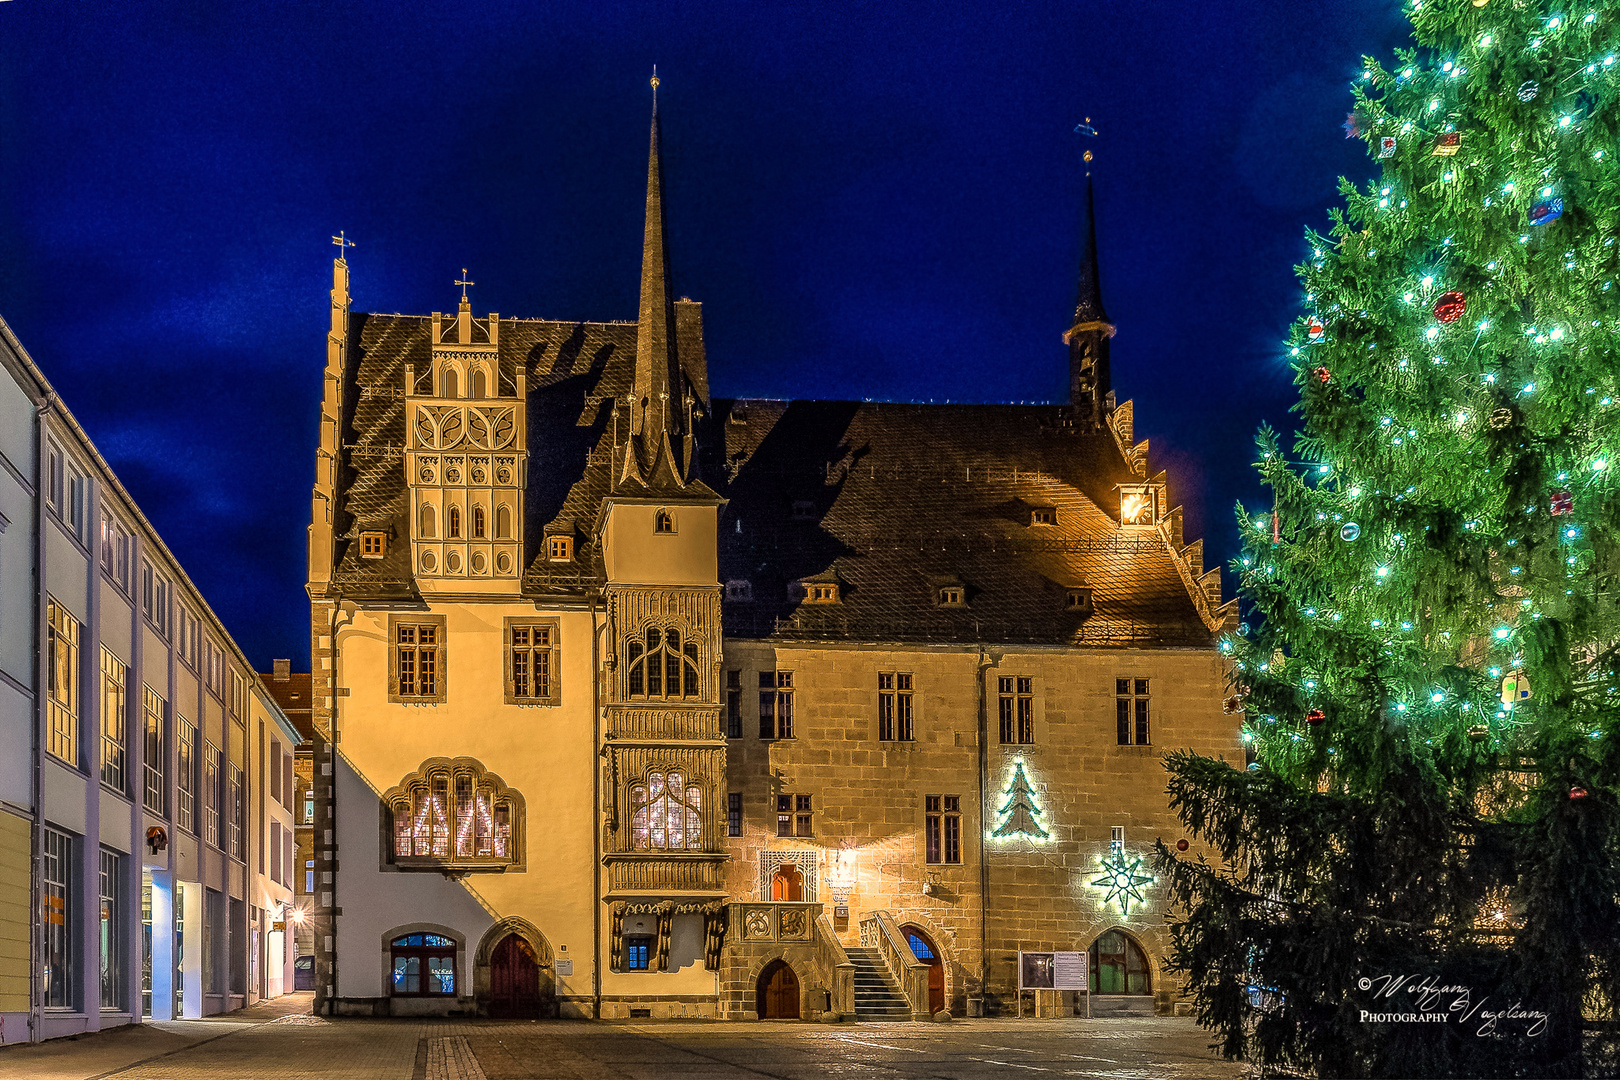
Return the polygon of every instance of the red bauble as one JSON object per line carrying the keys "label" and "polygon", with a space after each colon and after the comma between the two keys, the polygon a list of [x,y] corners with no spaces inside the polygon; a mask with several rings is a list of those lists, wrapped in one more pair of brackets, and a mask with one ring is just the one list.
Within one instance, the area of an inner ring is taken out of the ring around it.
{"label": "red bauble", "polygon": [[1588,798],[1588,790],[1580,786],[1573,786],[1570,790],[1569,796],[1571,800],[1578,800]]}
{"label": "red bauble", "polygon": [[1313,374],[1318,378],[1321,383],[1326,384],[1331,380],[1331,373],[1326,366],[1318,366],[1313,370]]}
{"label": "red bauble", "polygon": [[1466,310],[1466,300],[1463,293],[1456,291],[1451,291],[1441,295],[1434,304],[1433,313],[1436,319],[1443,323],[1453,323],[1460,319]]}
{"label": "red bauble", "polygon": [[1325,722],[1326,716],[1322,710],[1318,709],[1312,709],[1307,713],[1305,718],[1307,723],[1313,726],[1319,725]]}
{"label": "red bauble", "polygon": [[1306,329],[1309,340],[1313,342],[1321,342],[1325,336],[1325,328],[1318,318],[1313,316],[1308,320]]}
{"label": "red bauble", "polygon": [[1189,842],[1184,838],[1177,840],[1176,846],[1177,850],[1184,852],[1189,849]]}
{"label": "red bauble", "polygon": [[1568,490],[1559,490],[1550,494],[1550,512],[1552,516],[1565,516],[1573,513],[1573,493]]}

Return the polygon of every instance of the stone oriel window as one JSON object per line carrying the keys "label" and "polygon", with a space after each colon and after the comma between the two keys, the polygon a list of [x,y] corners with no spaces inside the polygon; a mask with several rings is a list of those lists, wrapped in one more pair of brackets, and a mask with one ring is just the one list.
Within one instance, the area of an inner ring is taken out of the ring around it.
{"label": "stone oriel window", "polygon": [[759,729],[761,739],[782,739],[793,738],[793,673],[789,671],[764,671],[759,673]]}
{"label": "stone oriel window", "polygon": [[506,619],[504,631],[507,656],[506,673],[506,704],[560,704],[559,670],[560,646],[560,628],[557,620]]}
{"label": "stone oriel window", "polygon": [[883,741],[914,741],[913,719],[913,677],[911,673],[895,672],[879,672],[878,677],[878,740]]}
{"label": "stone oriel window", "polygon": [[694,778],[684,777],[680,771],[651,771],[630,786],[631,846],[634,851],[702,850],[702,788]]}
{"label": "stone oriel window", "polygon": [[649,627],[642,636],[631,639],[625,646],[627,697],[674,700],[701,696],[698,644],[690,639],[683,643],[681,630],[674,628]]}
{"label": "stone oriel window", "polygon": [[388,700],[392,702],[409,703],[437,703],[446,701],[446,665],[445,616],[413,615],[390,615],[388,631],[390,644]]}
{"label": "stone oriel window", "polygon": [[429,762],[384,795],[391,822],[388,861],[403,868],[439,869],[445,866],[502,869],[523,864],[523,800],[471,758]]}
{"label": "stone oriel window", "polygon": [[1117,740],[1119,745],[1146,745],[1150,743],[1149,712],[1149,678],[1116,678],[1116,698]]}
{"label": "stone oriel window", "polygon": [[960,864],[962,860],[961,842],[962,830],[959,795],[926,795],[925,800],[925,828],[926,860],[927,864]]}
{"label": "stone oriel window", "polygon": [[998,677],[998,699],[999,741],[1004,744],[1034,744],[1034,711],[1033,678],[1024,676]]}

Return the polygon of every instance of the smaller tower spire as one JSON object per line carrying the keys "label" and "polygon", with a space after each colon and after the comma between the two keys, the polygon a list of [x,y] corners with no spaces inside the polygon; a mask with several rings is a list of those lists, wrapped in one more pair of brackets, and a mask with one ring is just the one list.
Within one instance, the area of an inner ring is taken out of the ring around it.
{"label": "smaller tower spire", "polygon": [[[1062,337],[1070,352],[1070,403],[1079,421],[1094,426],[1103,425],[1113,405],[1109,364],[1109,340],[1115,335],[1115,328],[1105,310],[1101,296],[1099,260],[1095,219],[1093,184],[1089,168],[1093,155],[1088,148],[1082,155],[1087,167],[1080,228],[1080,255],[1077,276],[1077,297],[1069,328]],[[1075,130],[1089,137],[1096,134],[1088,119]]]}

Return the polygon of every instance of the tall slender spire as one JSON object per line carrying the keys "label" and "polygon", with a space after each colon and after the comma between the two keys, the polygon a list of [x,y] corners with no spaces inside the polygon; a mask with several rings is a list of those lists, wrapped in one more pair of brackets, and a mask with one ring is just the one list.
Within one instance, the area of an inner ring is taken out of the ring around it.
{"label": "tall slender spire", "polygon": [[1071,329],[1089,323],[1109,323],[1100,292],[1100,278],[1095,223],[1093,185],[1089,171],[1086,176],[1082,219],[1080,229],[1081,249],[1078,270],[1077,298]]}
{"label": "tall slender spire", "polygon": [[[1109,339],[1116,333],[1102,303],[1092,180],[1087,169],[1080,232],[1081,248],[1078,271],[1077,298],[1070,326],[1062,337],[1070,352],[1070,402],[1077,419],[1095,427],[1103,424],[1113,406],[1109,357]],[[1086,159],[1088,166],[1092,155],[1087,150]]]}
{"label": "tall slender spire", "polygon": [[630,405],[630,432],[621,480],[636,480],[647,486],[685,486],[684,462],[674,452],[684,428],[684,385],[678,361],[673,295],[671,288],[662,189],[659,123],[656,92],[659,82],[655,72],[651,81],[653,93],[643,252],[633,388]]}

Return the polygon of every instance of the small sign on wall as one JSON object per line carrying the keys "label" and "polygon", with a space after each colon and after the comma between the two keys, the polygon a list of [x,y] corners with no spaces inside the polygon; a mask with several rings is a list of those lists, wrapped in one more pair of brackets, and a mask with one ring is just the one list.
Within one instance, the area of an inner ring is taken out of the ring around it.
{"label": "small sign on wall", "polygon": [[555,968],[557,977],[573,976],[573,961],[569,959],[556,960]]}
{"label": "small sign on wall", "polygon": [[1019,989],[1082,991],[1088,989],[1087,952],[1028,952],[1020,951],[1018,967]]}

